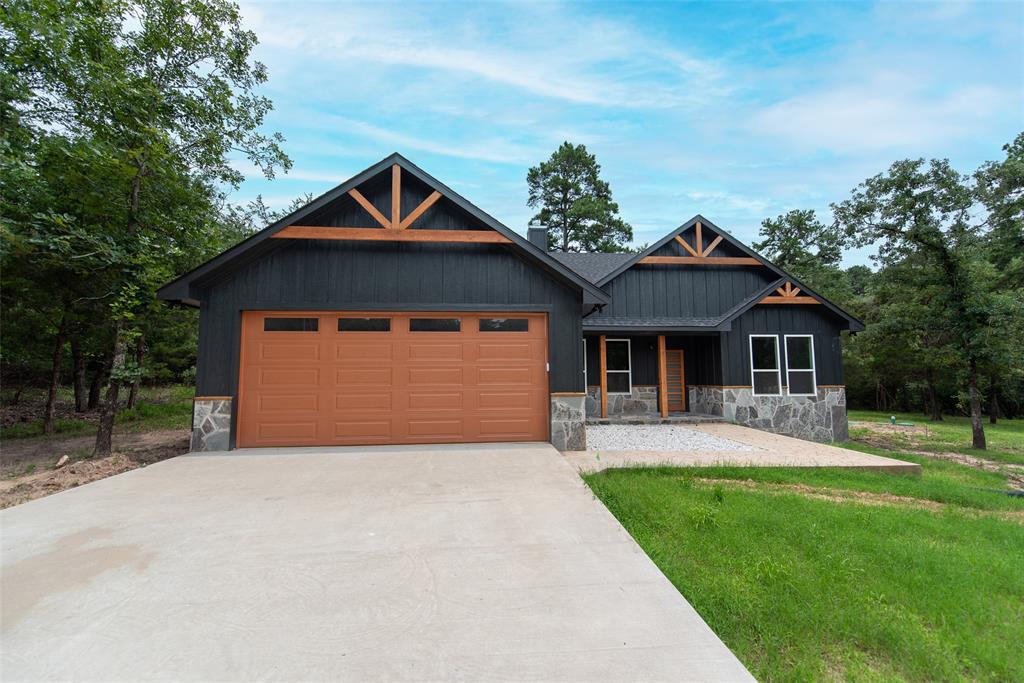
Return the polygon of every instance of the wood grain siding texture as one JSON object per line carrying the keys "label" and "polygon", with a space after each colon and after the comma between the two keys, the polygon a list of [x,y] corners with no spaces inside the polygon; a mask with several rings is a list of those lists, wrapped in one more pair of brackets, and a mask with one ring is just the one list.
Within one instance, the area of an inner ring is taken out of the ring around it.
{"label": "wood grain siding texture", "polygon": [[749,334],[778,334],[780,354],[782,358],[782,376],[785,383],[785,350],[783,334],[813,334],[816,376],[819,385],[840,385],[844,383],[843,376],[841,344],[841,323],[822,306],[755,306],[734,321],[731,331],[723,334],[724,376],[721,384],[750,386]]}
{"label": "wood grain siding texture", "polygon": [[[313,240],[281,241],[286,244],[226,276],[202,294],[197,387],[199,394],[233,395],[237,387],[241,310],[530,310],[549,314],[550,390],[555,391],[583,391],[581,346],[581,294],[528,264],[506,248],[498,245],[354,242]],[[419,221],[427,221],[429,210]]]}

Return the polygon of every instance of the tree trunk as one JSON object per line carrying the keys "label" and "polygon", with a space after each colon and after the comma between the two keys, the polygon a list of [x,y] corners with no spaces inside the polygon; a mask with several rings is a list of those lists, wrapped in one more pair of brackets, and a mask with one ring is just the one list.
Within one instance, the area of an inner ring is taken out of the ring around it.
{"label": "tree trunk", "polygon": [[76,333],[71,336],[71,348],[73,360],[73,380],[75,407],[76,413],[84,413],[88,407],[88,396],[86,386],[86,366],[79,333]]}
{"label": "tree trunk", "polygon": [[101,410],[93,457],[105,457],[110,455],[112,450],[112,432],[117,411],[121,382],[120,378],[125,366],[126,342],[124,338],[123,325],[122,321],[118,320],[115,327],[115,342],[110,377],[105,398]]}
{"label": "tree trunk", "polygon": [[934,422],[943,420],[941,412],[941,404],[934,383],[931,371],[929,371],[926,378],[927,386],[927,397],[930,413],[930,420]]}
{"label": "tree trunk", "polygon": [[995,375],[988,375],[988,423],[993,425],[999,420],[999,393],[995,390],[996,384],[996,380]]}
{"label": "tree trunk", "polygon": [[982,419],[981,404],[981,398],[978,386],[978,373],[976,364],[973,360],[969,362],[969,392],[972,432],[972,444],[973,448],[981,450],[986,450],[986,441]]}
{"label": "tree trunk", "polygon": [[89,410],[95,410],[99,405],[102,389],[106,382],[106,377],[110,371],[111,361],[109,358],[97,367],[91,381],[90,385],[87,408]]}
{"label": "tree trunk", "polygon": [[66,338],[67,326],[67,315],[65,311],[62,316],[58,330],[55,337],[51,365],[51,372],[47,400],[44,411],[43,426],[43,433],[47,435],[53,434],[54,426],[55,406],[60,379],[61,359]]}
{"label": "tree trunk", "polygon": [[141,334],[137,339],[135,351],[135,358],[137,369],[137,373],[131,385],[127,405],[128,410],[135,407],[141,380],[141,370],[144,358],[145,348],[144,340]]}

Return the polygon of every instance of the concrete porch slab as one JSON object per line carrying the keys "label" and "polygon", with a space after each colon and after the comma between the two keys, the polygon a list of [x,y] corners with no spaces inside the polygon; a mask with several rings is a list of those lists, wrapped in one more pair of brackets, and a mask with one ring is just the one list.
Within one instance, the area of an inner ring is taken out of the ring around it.
{"label": "concrete porch slab", "polygon": [[919,464],[859,452],[728,423],[707,423],[686,425],[692,429],[757,448],[756,451],[622,451],[607,450],[599,451],[567,451],[562,454],[578,471],[590,473],[612,468],[647,466],[703,467],[716,466],[787,467],[830,467],[863,469],[898,474],[920,475],[921,469]]}

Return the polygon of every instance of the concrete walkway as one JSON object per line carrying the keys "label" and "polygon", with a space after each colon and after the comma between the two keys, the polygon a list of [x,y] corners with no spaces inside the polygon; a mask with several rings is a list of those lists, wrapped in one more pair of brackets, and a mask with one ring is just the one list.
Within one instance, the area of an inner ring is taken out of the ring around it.
{"label": "concrete walkway", "polygon": [[179,457],[2,511],[2,604],[0,680],[140,681],[147,680],[538,680],[613,681],[629,680],[752,681],[748,673],[549,444],[265,450]]}
{"label": "concrete walkway", "polygon": [[688,428],[754,447],[755,451],[582,451],[564,452],[563,456],[581,472],[595,472],[610,468],[664,465],[685,467],[690,466],[719,466],[839,467],[882,471],[890,473],[920,475],[921,469],[918,464],[803,440],[728,423],[687,425]]}

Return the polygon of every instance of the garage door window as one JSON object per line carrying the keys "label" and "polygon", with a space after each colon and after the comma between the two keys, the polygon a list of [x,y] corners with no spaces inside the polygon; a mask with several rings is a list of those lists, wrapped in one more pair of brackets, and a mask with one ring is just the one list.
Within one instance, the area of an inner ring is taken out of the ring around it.
{"label": "garage door window", "polygon": [[390,332],[391,318],[338,318],[338,332]]}
{"label": "garage door window", "polygon": [[295,318],[269,317],[264,319],[264,331],[269,332],[318,332],[318,318]]}
{"label": "garage door window", "polygon": [[526,318],[481,318],[479,321],[479,332],[529,332],[529,320]]}
{"label": "garage door window", "polygon": [[459,332],[461,329],[461,320],[458,318],[412,318],[409,322],[409,328],[411,332]]}

